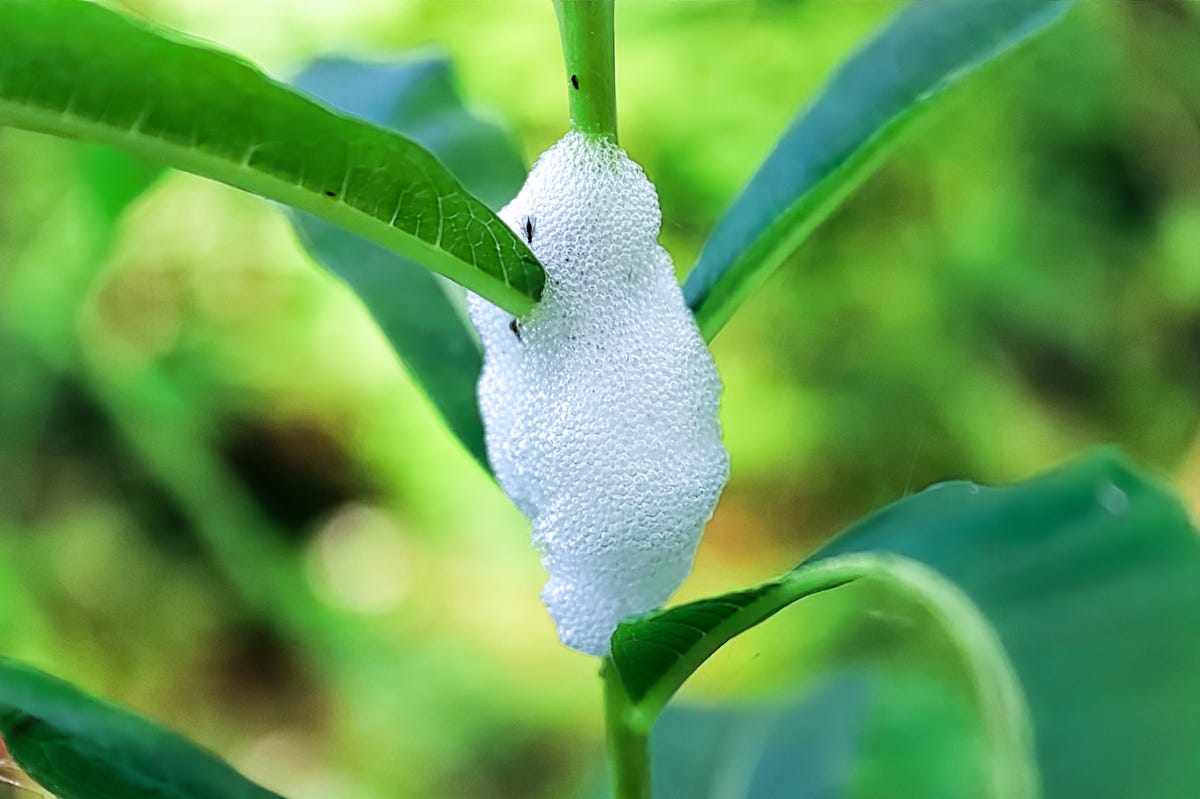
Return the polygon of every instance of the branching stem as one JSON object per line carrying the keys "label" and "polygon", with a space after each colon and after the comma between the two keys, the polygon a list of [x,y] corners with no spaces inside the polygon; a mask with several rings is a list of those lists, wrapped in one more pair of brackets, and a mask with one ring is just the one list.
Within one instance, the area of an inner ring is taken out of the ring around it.
{"label": "branching stem", "polygon": [[617,141],[614,46],[614,0],[554,0],[566,63],[571,122],[573,128],[588,135]]}

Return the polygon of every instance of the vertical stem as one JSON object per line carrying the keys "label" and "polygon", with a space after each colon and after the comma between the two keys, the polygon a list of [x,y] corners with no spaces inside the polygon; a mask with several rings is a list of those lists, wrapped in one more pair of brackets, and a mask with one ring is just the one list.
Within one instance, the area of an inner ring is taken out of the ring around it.
{"label": "vertical stem", "polygon": [[603,663],[601,675],[604,681],[606,727],[609,768],[613,799],[652,799],[650,767],[648,744],[648,725],[643,724],[635,717],[634,710],[614,665],[607,657]]}
{"label": "vertical stem", "polygon": [[614,46],[614,0],[554,0],[566,63],[571,122],[573,128],[588,135],[617,141]]}

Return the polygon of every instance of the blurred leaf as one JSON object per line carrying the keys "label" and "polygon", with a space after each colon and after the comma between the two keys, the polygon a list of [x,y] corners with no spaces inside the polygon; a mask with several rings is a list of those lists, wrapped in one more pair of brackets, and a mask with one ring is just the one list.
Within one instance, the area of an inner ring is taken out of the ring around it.
{"label": "blurred leaf", "polygon": [[[749,799],[844,799],[859,760],[865,722],[874,690],[866,674],[837,678],[815,688],[796,701],[782,704],[721,708],[673,707],[655,728],[651,743],[655,796],[670,797],[740,796]],[[797,783],[802,774],[803,788]]]}
{"label": "blurred leaf", "polygon": [[[465,447],[485,469],[489,469],[475,387],[483,363],[480,346],[459,302],[449,296],[439,279],[413,262],[315,217],[300,213],[294,219],[313,255],[355,290],[409,370]],[[519,191],[525,172],[518,149],[502,129],[471,114],[464,108],[453,83],[450,65],[444,57],[432,56],[397,64],[367,64],[346,60],[322,60],[309,67],[294,80],[296,86],[339,109],[393,129],[427,148],[471,191],[496,209]]]}
{"label": "blurred leaf", "polygon": [[[32,149],[33,157],[45,158],[46,168],[55,170],[52,178],[40,179],[45,191],[41,198],[26,197],[24,190],[34,179],[14,180],[4,187],[19,205],[0,214],[0,229],[9,228],[13,233],[0,241],[0,325],[31,340],[45,360],[61,365],[72,355],[78,339],[78,315],[85,297],[113,243],[117,225],[126,208],[156,181],[163,169],[109,147],[48,142],[57,146]],[[24,148],[5,149],[6,157],[23,157]]]}
{"label": "blurred leaf", "polygon": [[[649,724],[690,673],[725,642],[799,598],[860,580],[880,585],[888,600],[859,608],[859,617],[885,612],[899,599],[922,602],[957,649],[981,706],[995,796],[1018,796],[1040,793],[1051,799],[1094,797],[1161,799],[1200,794],[1200,762],[1191,755],[1200,745],[1200,544],[1181,506],[1168,492],[1109,452],[1102,452],[1061,470],[1017,486],[995,489],[962,482],[938,485],[884,509],[842,535],[784,578],[754,589],[646,615],[623,624],[614,635],[612,659],[639,714]],[[1037,768],[1022,772],[1024,756],[1032,756]]]}
{"label": "blurred leaf", "polygon": [[279,799],[278,795],[258,786],[243,777],[216,756],[164,728],[87,695],[63,681],[14,662],[0,659],[0,731],[15,761],[33,778],[62,799]]}
{"label": "blurred leaf", "polygon": [[[833,671],[790,702],[707,707],[683,704],[670,706],[654,729],[651,742],[655,796],[736,796],[748,799],[850,799],[959,799],[997,795],[986,786],[986,751],[980,751],[968,704],[946,690],[943,679],[926,675],[876,674],[879,668],[858,666]],[[1018,794],[1005,793],[1003,799],[1015,799]]]}
{"label": "blurred leaf", "polygon": [[[74,366],[79,340],[79,313],[116,236],[117,223],[127,207],[154,183],[163,170],[108,147],[47,142],[32,149],[32,154],[45,156],[52,178],[37,180],[44,192],[40,199],[26,193],[35,179],[21,176],[5,183],[6,196],[14,205],[0,208],[0,233],[11,231],[16,235],[0,236],[0,376],[0,485],[0,505],[21,508],[34,501],[38,470],[32,466],[40,457],[47,419],[64,376]],[[30,151],[6,141],[0,157],[13,159],[28,158]]]}
{"label": "blurred leaf", "polygon": [[753,178],[718,223],[683,289],[705,338],[711,340],[739,306],[876,167],[901,134],[945,90],[1063,16],[1072,0],[914,0],[836,72],[812,105],[797,117]]}
{"label": "blurred leaf", "polygon": [[80,169],[83,185],[88,191],[99,213],[112,225],[122,216],[127,207],[151,187],[164,172],[161,166],[107,147],[88,145],[81,150]]}
{"label": "blurred leaf", "polygon": [[545,273],[522,241],[480,201],[469,195],[434,158],[413,142],[372,125],[332,111],[280,85],[231,55],[184,41],[91,3],[68,0],[4,0],[0,25],[0,123],[109,144],[309,211],[414,259],[517,314],[525,314],[540,295]]}

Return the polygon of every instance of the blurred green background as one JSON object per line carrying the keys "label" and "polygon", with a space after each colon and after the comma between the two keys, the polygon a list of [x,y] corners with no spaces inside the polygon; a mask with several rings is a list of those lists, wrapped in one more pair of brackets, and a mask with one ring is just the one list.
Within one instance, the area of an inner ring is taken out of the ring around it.
{"label": "blurred green background", "polygon": [[[603,743],[596,661],[561,647],[537,598],[543,576],[524,521],[444,428],[352,294],[305,256],[280,209],[193,176],[169,174],[109,228],[130,187],[153,168],[92,148],[0,128],[0,650],[144,712],[215,748],[256,779],[291,797],[563,797],[592,777]],[[1192,508],[1200,497],[1200,5],[1184,0],[1081,2],[1063,25],[956,90],[734,320],[712,345],[726,386],[722,413],[733,472],[681,599],[739,588],[783,571],[852,519],[941,478],[1014,481],[1058,463],[1090,444],[1111,441],[1174,482]],[[621,141],[659,187],[665,222],[662,239],[684,275],[716,219],[830,69],[900,4],[881,0],[770,0],[731,2],[621,0],[616,24]],[[530,161],[565,131],[566,101],[555,17],[548,0],[129,0],[126,8],[240,53],[285,79],[322,54],[391,61],[433,47],[449,53],[470,106],[510,127]],[[804,671],[804,643],[838,618],[787,612],[713,660],[686,691],[694,699],[771,694],[796,684]]]}

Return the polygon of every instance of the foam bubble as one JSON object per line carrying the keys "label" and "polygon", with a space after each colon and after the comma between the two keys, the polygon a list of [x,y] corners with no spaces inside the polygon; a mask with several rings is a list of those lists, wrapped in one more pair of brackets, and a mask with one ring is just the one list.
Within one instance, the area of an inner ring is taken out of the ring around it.
{"label": "foam bubble", "polygon": [[682,297],[669,256],[657,243],[661,219],[655,187],[619,147],[572,132],[539,158],[520,193],[499,215],[530,244],[548,274],[543,299],[524,323],[472,295],[468,309],[486,350],[479,394],[490,462],[502,487],[533,524],[533,538],[550,578],[541,594],[564,643],[582,652],[607,655],[612,632],[623,617],[660,607],[687,576],[705,522],[709,519],[729,470],[717,415],[721,385],[710,354]]}

